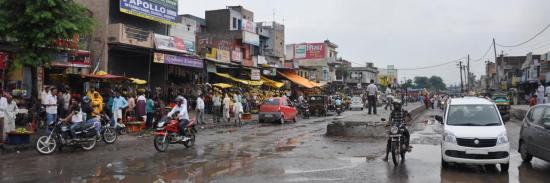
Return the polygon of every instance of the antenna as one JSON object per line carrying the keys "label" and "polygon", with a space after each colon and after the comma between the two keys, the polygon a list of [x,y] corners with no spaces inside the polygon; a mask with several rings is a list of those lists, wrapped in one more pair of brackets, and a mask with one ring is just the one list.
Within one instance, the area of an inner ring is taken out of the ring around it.
{"label": "antenna", "polygon": [[275,22],[275,16],[276,12],[275,14],[275,9],[273,9],[273,17],[272,21]]}

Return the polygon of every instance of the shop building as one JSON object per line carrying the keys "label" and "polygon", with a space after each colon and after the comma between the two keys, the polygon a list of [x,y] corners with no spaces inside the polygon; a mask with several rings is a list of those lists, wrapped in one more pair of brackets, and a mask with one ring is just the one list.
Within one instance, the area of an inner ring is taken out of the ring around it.
{"label": "shop building", "polygon": [[286,45],[286,49],[287,59],[295,61],[299,63],[300,68],[304,68],[304,70],[309,70],[313,69],[316,71],[312,73],[309,71],[310,76],[313,80],[322,84],[326,84],[331,81],[331,79],[329,67],[329,63],[333,63],[337,62],[337,56],[338,52],[335,50],[339,47],[328,40],[323,41],[325,42],[317,43],[304,43],[292,44]]}

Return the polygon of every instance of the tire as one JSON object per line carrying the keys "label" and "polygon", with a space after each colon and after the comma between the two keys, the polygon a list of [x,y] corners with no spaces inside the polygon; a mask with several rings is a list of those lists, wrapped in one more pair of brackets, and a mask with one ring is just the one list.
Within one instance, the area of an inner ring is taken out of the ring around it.
{"label": "tire", "polygon": [[259,119],[258,122],[259,123],[264,123],[264,120],[263,119]]}
{"label": "tire", "polygon": [[284,124],[285,123],[284,116],[281,115],[280,120],[280,124]]}
{"label": "tire", "polygon": [[89,151],[93,149],[96,145],[97,141],[95,140],[95,136],[94,138],[91,142],[87,142],[81,145],[81,148],[86,151]]}
{"label": "tire", "polygon": [[188,138],[192,138],[191,139],[183,143],[183,145],[187,148],[189,148],[195,145],[195,138],[196,140],[195,134],[193,134]]}
{"label": "tire", "polygon": [[391,145],[391,154],[392,160],[395,166],[397,166],[398,165],[400,161],[400,157],[398,153],[397,144],[394,142],[392,142]]}
{"label": "tire", "polygon": [[442,158],[441,159],[441,167],[444,168],[449,168],[450,166],[451,165]]}
{"label": "tire", "polygon": [[154,146],[157,151],[161,152],[165,152],[167,149],[169,145],[169,136],[166,136],[166,139],[165,136],[155,136],[154,141]]}
{"label": "tire", "polygon": [[295,116],[293,119],[293,123],[296,123],[297,121]]}
{"label": "tire", "polygon": [[36,149],[40,154],[44,155],[48,155],[53,153],[54,152],[55,152],[57,145],[57,140],[54,138],[50,138],[48,142],[48,136],[42,136],[37,140],[36,145]]}
{"label": "tire", "polygon": [[102,138],[105,143],[109,144],[113,144],[117,140],[118,136],[116,132],[113,128],[106,128],[106,129],[102,131]]}
{"label": "tire", "polygon": [[507,163],[503,164],[500,164],[501,170],[501,172],[508,172],[509,166],[509,164]]}
{"label": "tire", "polygon": [[527,147],[522,141],[519,146],[520,154],[523,161],[524,162],[530,162],[532,160],[533,156],[528,153]]}

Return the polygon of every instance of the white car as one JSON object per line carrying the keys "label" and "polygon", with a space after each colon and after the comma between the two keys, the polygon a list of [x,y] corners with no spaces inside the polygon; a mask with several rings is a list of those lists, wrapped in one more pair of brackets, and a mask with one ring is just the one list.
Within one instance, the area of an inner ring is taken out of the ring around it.
{"label": "white car", "polygon": [[507,136],[507,132],[497,107],[494,103],[487,99],[475,97],[465,97],[463,98],[455,98],[449,99],[445,110],[444,117],[436,116],[436,119],[442,123],[444,130],[441,143],[442,167],[448,167],[450,163],[479,164],[479,165],[496,164],[500,164],[501,172],[507,172],[509,167],[510,155],[510,146]]}
{"label": "white car", "polygon": [[350,110],[357,109],[363,110],[364,109],[364,105],[361,97],[352,97],[351,99]]}

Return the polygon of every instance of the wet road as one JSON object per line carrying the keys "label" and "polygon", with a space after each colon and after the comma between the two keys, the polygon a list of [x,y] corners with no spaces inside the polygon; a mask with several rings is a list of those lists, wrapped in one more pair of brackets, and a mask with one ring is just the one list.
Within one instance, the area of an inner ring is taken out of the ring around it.
{"label": "wet road", "polygon": [[[354,139],[325,137],[326,126],[334,117],[300,120],[295,124],[267,124],[248,126],[242,128],[218,129],[201,131],[197,138],[196,147],[187,149],[182,145],[171,145],[167,153],[157,153],[153,146],[151,137],[139,138],[124,135],[115,145],[101,144],[89,153],[78,149],[61,152],[48,156],[41,156],[32,151],[19,154],[12,154],[0,156],[0,182],[221,182],[473,182],[544,182],[550,178],[550,164],[535,158],[531,164],[522,164],[517,149],[517,140],[519,132],[519,122],[513,121],[507,124],[509,137],[512,144],[512,160],[509,173],[500,173],[497,167],[459,166],[442,170],[440,166],[440,148],[436,140],[419,140],[412,153],[408,154],[405,163],[397,167],[390,163],[382,161],[385,149],[385,139]],[[431,119],[431,115],[438,114],[439,110],[421,115],[416,121],[421,124]],[[344,116],[365,117],[362,111],[344,112]],[[388,117],[381,114],[375,118]],[[424,133],[419,131],[412,134]]]}

